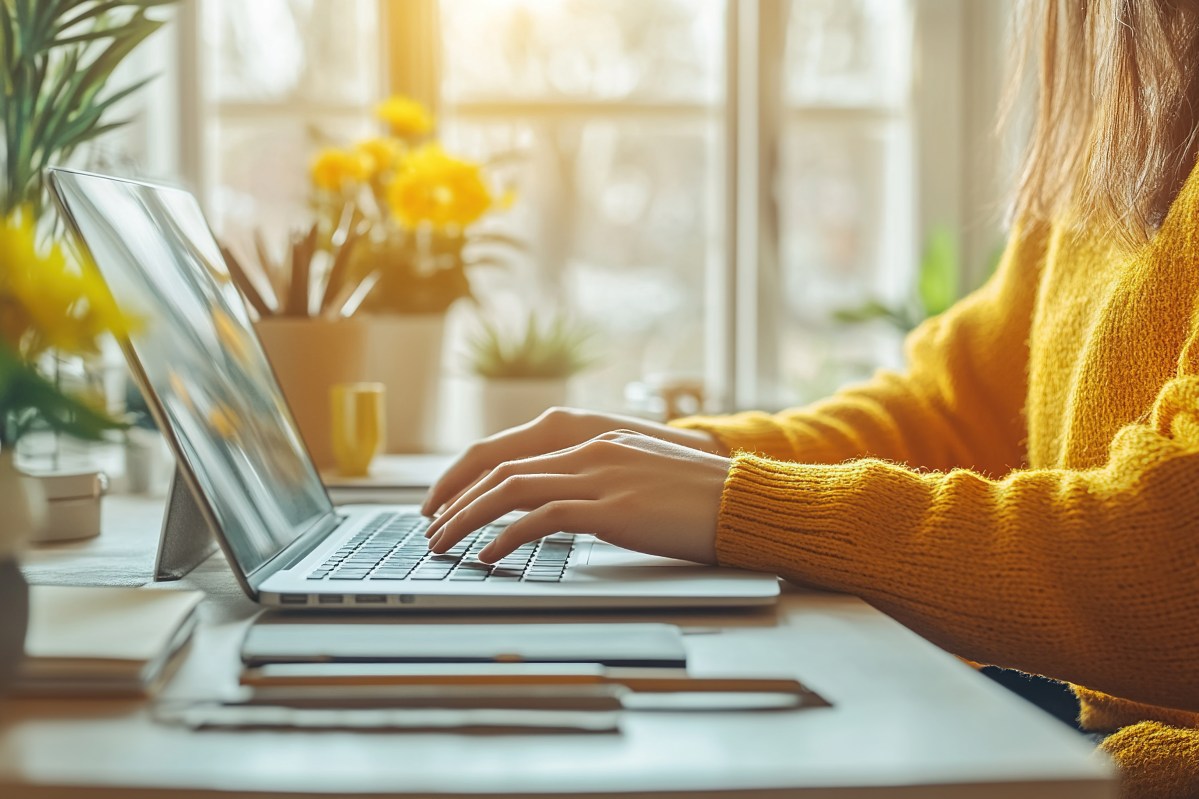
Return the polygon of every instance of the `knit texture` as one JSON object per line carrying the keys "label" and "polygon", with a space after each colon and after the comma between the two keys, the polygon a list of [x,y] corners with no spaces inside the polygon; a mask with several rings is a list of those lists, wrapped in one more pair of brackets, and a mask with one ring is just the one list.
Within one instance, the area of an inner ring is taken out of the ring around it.
{"label": "knit texture", "polygon": [[1199,297],[1199,169],[1189,177],[1152,243],[1131,254],[1063,226],[1027,225],[1014,230],[999,268],[988,284],[908,337],[906,373],[884,372],[811,408],[686,419],[675,424],[708,431],[736,453],[722,495],[716,545],[721,563],[775,572],[796,582],[858,594],[939,645],[970,660],[1014,668],[1075,683],[1082,705],[1082,724],[1097,732],[1121,731],[1105,745],[1123,771],[1125,797],[1197,796],[1195,750],[1199,711]]}
{"label": "knit texture", "polygon": [[1110,755],[1120,769],[1125,793],[1143,799],[1176,799],[1180,797],[1199,797],[1199,730],[1173,727],[1157,722],[1142,722],[1122,729],[1106,738],[1100,747]]}

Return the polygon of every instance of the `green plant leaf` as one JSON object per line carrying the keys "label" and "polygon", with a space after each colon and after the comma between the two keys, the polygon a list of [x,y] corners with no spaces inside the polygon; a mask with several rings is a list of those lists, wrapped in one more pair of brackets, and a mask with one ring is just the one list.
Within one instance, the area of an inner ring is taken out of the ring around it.
{"label": "green plant leaf", "polygon": [[526,317],[519,333],[507,334],[494,322],[481,320],[479,332],[468,340],[468,365],[471,372],[482,377],[494,379],[519,378],[567,378],[584,370],[595,363],[596,359],[590,348],[594,331],[588,326],[573,322],[562,315],[556,315],[547,322],[541,321],[535,311]]}
{"label": "green plant leaf", "polygon": [[59,433],[86,440],[99,440],[106,431],[126,428],[126,423],[114,419],[101,410],[63,391],[22,360],[6,346],[0,345],[0,423],[5,423],[17,439],[39,421]]}
{"label": "green plant leaf", "polygon": [[37,212],[43,201],[40,170],[53,161],[65,161],[82,144],[125,123],[105,119],[118,102],[145,87],[143,80],[110,93],[107,85],[118,65],[148,37],[161,28],[164,22],[147,16],[147,9],[169,5],[172,0],[0,0],[0,58],[4,63],[4,102],[0,112],[4,143],[2,155],[4,179],[0,207],[6,213],[23,204],[31,204]]}
{"label": "green plant leaf", "polygon": [[960,279],[956,240],[953,234],[948,228],[940,227],[933,230],[926,242],[920,264],[917,289],[918,297],[925,315],[931,316],[943,313],[957,300]]}

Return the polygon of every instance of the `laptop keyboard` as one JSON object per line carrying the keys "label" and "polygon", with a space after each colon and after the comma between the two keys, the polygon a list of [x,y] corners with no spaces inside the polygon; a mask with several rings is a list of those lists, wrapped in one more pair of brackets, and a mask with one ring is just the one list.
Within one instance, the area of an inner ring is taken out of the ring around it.
{"label": "laptop keyboard", "polygon": [[344,544],[308,576],[307,580],[350,581],[381,580],[430,580],[508,582],[557,582],[562,580],[572,547],[573,536],[561,534],[523,545],[494,565],[481,563],[476,556],[505,526],[493,523],[470,534],[444,554],[437,555],[430,553],[424,533],[430,521],[418,513],[380,513]]}

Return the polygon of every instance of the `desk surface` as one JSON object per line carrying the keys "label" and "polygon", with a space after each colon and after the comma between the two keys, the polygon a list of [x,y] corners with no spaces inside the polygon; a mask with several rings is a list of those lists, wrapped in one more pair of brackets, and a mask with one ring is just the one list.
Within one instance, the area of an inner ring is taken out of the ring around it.
{"label": "desk surface", "polygon": [[[316,732],[196,732],[153,722],[147,703],[124,701],[25,701],[9,703],[0,722],[0,794],[10,799],[168,796],[174,799],[227,795],[276,797],[417,795],[484,796],[507,795],[635,796],[652,794],[833,797],[1108,797],[1116,794],[1109,767],[1085,740],[856,598],[786,589],[777,608],[735,613],[691,612],[557,616],[523,614],[502,616],[510,621],[657,620],[683,625],[691,672],[700,675],[793,675],[828,699],[833,707],[789,712],[626,712],[619,734],[495,735]],[[183,582],[209,591],[200,628],[163,698],[211,697],[234,689],[237,675],[237,645],[256,607],[241,595],[219,555]],[[106,535],[143,535],[144,531],[118,532],[123,520],[152,518],[151,500],[111,497]],[[479,616],[394,616],[395,621],[479,621]],[[43,567],[50,559],[74,557],[93,544],[34,556]]]}

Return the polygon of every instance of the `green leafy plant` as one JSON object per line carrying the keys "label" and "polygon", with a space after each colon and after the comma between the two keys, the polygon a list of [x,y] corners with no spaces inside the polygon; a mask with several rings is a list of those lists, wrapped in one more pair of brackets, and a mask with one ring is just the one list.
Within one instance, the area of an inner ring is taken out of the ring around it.
{"label": "green leafy plant", "polygon": [[507,333],[495,322],[483,321],[480,332],[469,340],[469,368],[476,375],[491,379],[538,379],[567,378],[584,370],[595,363],[595,357],[589,348],[593,333],[588,327],[571,321],[559,313],[543,323],[535,313],[530,313],[522,329],[515,333]]}
{"label": "green leafy plant", "polygon": [[45,199],[40,175],[46,166],[65,161],[84,143],[126,124],[129,120],[108,120],[105,115],[118,103],[144,86],[149,78],[112,92],[107,91],[109,80],[121,61],[164,23],[146,15],[150,8],[168,5],[175,0],[0,0],[0,59],[4,67],[3,87],[4,97],[0,112],[4,140],[2,193],[0,197],[0,214],[9,215],[22,205],[39,212]]}
{"label": "green leafy plant", "polygon": [[898,306],[889,306],[877,300],[872,300],[857,308],[837,310],[833,316],[839,321],[847,323],[862,323],[882,319],[905,333],[915,328],[926,318],[940,314],[949,308],[959,296],[960,284],[959,262],[956,241],[951,231],[946,228],[937,228],[928,236],[920,262],[915,293],[907,302]]}
{"label": "green leafy plant", "polygon": [[128,333],[128,321],[115,306],[94,269],[80,258],[70,256],[60,243],[44,235],[45,193],[41,175],[48,164],[66,162],[81,145],[128,122],[107,118],[115,105],[145,85],[146,80],[109,92],[109,81],[120,62],[164,23],[147,16],[148,10],[174,0],[0,0],[0,61],[4,68],[0,109],[0,301],[0,449],[6,449],[36,425],[81,439],[99,439],[107,430],[125,428],[125,421],[108,416],[99,406],[64,389],[56,379],[47,378],[38,367],[61,356],[82,357],[96,354],[102,335]]}
{"label": "green leafy plant", "polygon": [[106,431],[123,428],[124,423],[109,416],[102,410],[77,397],[63,392],[58,386],[32,369],[8,348],[0,344],[0,441],[0,448],[15,442],[36,425],[79,439],[92,441],[101,439]]}

